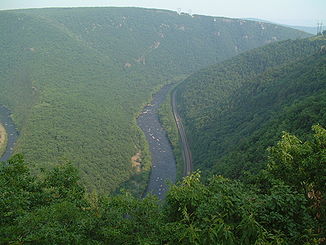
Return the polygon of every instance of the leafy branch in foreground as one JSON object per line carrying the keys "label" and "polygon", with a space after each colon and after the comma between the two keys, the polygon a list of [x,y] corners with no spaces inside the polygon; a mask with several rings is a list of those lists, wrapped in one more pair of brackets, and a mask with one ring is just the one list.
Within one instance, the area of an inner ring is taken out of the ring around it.
{"label": "leafy branch in foreground", "polygon": [[195,172],[176,185],[172,186],[163,205],[155,197],[148,197],[144,199],[137,199],[127,193],[115,196],[106,196],[87,192],[79,182],[78,171],[70,164],[60,165],[48,172],[44,171],[41,176],[33,177],[27,164],[21,155],[17,155],[7,162],[0,164],[0,244],[20,244],[24,243],[43,244],[226,244],[322,244],[325,240],[324,229],[325,225],[325,180],[325,160],[326,130],[320,126],[313,126],[314,135],[304,142],[286,132],[277,145],[270,148],[268,168],[244,183],[219,176],[214,176],[206,183],[201,181],[200,172]]}

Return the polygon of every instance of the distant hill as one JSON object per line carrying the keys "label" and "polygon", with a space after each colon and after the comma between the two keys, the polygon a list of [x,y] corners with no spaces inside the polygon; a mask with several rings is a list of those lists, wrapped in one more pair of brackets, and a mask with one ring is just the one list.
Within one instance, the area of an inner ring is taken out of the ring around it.
{"label": "distant hill", "polygon": [[10,108],[20,131],[20,137],[15,148],[15,153],[23,153],[26,159],[35,163],[35,168],[48,168],[53,164],[69,161],[79,167],[82,179],[89,189],[96,189],[101,192],[109,192],[136,173],[131,164],[131,158],[137,153],[141,153],[142,165],[142,179],[146,181],[150,166],[150,159],[145,138],[137,126],[135,118],[145,103],[149,102],[152,93],[164,84],[181,75],[189,74],[207,66],[224,60],[250,49],[280,40],[303,38],[309,36],[305,33],[276,25],[233,19],[202,16],[179,15],[176,12],[135,8],[67,8],[63,9],[45,9],[0,11],[0,31],[3,35],[0,40],[0,87],[0,103]]}
{"label": "distant hill", "polygon": [[311,34],[316,35],[317,32],[316,27],[304,26],[288,26],[288,27],[303,31]]}
{"label": "distant hill", "polygon": [[178,89],[178,102],[189,139],[194,161],[195,167],[204,171],[206,175],[219,174],[234,178],[241,178],[247,170],[254,173],[263,168],[266,160],[266,148],[276,143],[283,131],[294,133],[303,138],[311,130],[311,126],[318,123],[325,127],[326,121],[326,68],[326,60],[325,51],[321,52],[321,47],[326,44],[326,39],[322,40],[305,39],[307,40],[286,41],[273,44],[247,52],[222,63],[200,71],[186,79]]}

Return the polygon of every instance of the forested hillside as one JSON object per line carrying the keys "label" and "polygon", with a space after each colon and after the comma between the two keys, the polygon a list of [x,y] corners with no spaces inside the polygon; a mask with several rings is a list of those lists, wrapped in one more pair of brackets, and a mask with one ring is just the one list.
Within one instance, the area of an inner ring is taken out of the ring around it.
{"label": "forested hillside", "polygon": [[194,166],[204,171],[205,175],[221,174],[225,176],[238,179],[249,173],[255,173],[266,167],[267,148],[275,143],[285,130],[306,139],[312,125],[317,124],[326,125],[326,71],[325,38],[280,42],[250,51],[217,65],[212,66],[193,75],[184,81],[178,89],[178,97],[179,105],[189,138],[194,160]]}
{"label": "forested hillside", "polygon": [[248,21],[200,16],[180,15],[174,12],[131,8],[78,8],[74,9],[45,9],[6,11],[0,11],[0,31],[2,35],[0,41],[0,104],[7,106],[12,112],[20,131],[20,137],[14,152],[23,153],[26,159],[34,163],[35,169],[46,168],[56,163],[70,161],[81,169],[81,177],[88,187],[103,192],[111,191],[134,174],[131,163],[131,157],[140,152],[142,161],[142,172],[145,179],[150,167],[150,159],[144,137],[136,125],[135,117],[143,105],[149,101],[152,93],[165,83],[179,75],[189,74],[208,65],[221,61],[249,49],[283,39],[308,37],[305,33],[270,24],[264,24]]}
{"label": "forested hillside", "polygon": [[78,180],[78,172],[71,164],[58,166],[50,171],[45,171],[42,176],[35,178],[21,156],[17,155],[7,163],[0,163],[0,244],[7,244],[208,244],[221,244],[225,245],[238,244],[244,245],[261,244],[288,244],[292,245],[303,244],[325,244],[325,203],[323,199],[325,192],[325,164],[326,129],[315,125],[308,141],[302,141],[295,136],[285,133],[280,141],[269,150],[268,169],[247,184],[214,175],[205,185],[201,180],[198,172],[186,177],[182,182],[172,187],[167,196],[166,202],[160,205],[155,198],[137,199],[127,194],[112,197],[87,193]]}

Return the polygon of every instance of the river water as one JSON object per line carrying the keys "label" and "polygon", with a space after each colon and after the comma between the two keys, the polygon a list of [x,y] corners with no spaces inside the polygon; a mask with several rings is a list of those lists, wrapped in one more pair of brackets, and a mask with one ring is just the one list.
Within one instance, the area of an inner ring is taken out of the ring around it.
{"label": "river water", "polygon": [[152,168],[149,182],[147,188],[146,195],[150,193],[157,196],[160,199],[164,199],[166,195],[166,191],[168,190],[169,183],[175,183],[176,179],[176,167],[175,158],[172,149],[171,145],[167,137],[167,135],[160,122],[158,116],[158,110],[160,106],[164,101],[172,85],[166,85],[158,92],[154,95],[152,101],[150,105],[145,106],[141,114],[138,118],[137,123],[144,133],[148,142],[152,158]]}
{"label": "river water", "polygon": [[0,157],[0,161],[7,161],[11,156],[13,152],[14,146],[17,140],[18,136],[19,135],[15,125],[11,117],[11,112],[5,107],[0,105],[0,122],[4,127],[6,129],[7,135],[7,145],[6,150],[2,156]]}
{"label": "river water", "polygon": [[[169,141],[166,133],[159,120],[158,114],[158,110],[160,106],[164,101],[172,85],[166,85],[154,95],[151,104],[144,107],[143,111],[137,119],[137,123],[144,133],[148,142],[152,158],[152,168],[149,182],[147,188],[146,195],[150,193],[157,196],[161,200],[165,198],[169,185],[175,183],[176,179],[176,166],[175,159],[170,142]],[[19,134],[15,125],[11,117],[11,112],[4,106],[0,105],[0,122],[6,129],[8,138],[6,150],[4,154],[0,157],[0,161],[7,161],[11,156]]]}

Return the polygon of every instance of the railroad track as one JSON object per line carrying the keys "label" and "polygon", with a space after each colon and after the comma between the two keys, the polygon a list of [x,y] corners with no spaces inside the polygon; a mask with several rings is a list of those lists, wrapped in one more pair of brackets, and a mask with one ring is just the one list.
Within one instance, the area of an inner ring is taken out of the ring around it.
{"label": "railroad track", "polygon": [[176,103],[176,90],[175,88],[172,94],[172,108],[174,117],[178,130],[180,137],[182,148],[182,152],[184,163],[184,176],[187,176],[191,174],[192,170],[192,157],[191,153],[187,139],[184,128],[182,122],[182,121],[178,113]]}

